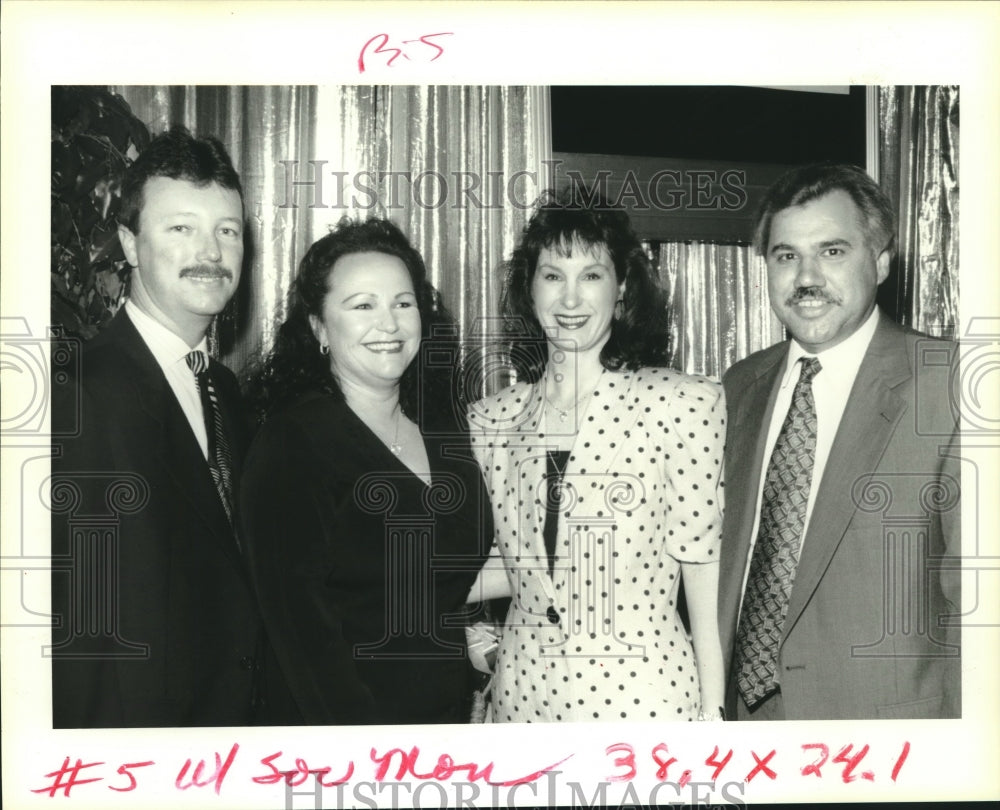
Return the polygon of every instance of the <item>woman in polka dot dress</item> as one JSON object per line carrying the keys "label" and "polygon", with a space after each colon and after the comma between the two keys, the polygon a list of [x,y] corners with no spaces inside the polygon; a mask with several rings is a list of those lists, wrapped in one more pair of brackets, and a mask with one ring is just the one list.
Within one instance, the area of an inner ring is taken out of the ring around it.
{"label": "woman in polka dot dress", "polygon": [[[495,553],[501,557],[512,599],[498,651],[491,696],[493,722],[715,719],[723,703],[722,661],[717,622],[718,546],[722,520],[722,464],[725,428],[723,391],[718,383],[665,368],[668,340],[665,306],[645,254],[623,211],[548,196],[541,200],[509,264],[503,301],[508,351],[520,382],[470,408],[475,447],[491,493],[496,530]],[[690,638],[677,613],[678,589],[683,576],[691,626]]]}

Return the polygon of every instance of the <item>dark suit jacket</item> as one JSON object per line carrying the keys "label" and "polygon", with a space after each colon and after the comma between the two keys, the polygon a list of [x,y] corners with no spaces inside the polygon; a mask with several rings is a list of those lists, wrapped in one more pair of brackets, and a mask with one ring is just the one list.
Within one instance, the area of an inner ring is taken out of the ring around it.
{"label": "dark suit jacket", "polygon": [[[160,367],[124,311],[106,329],[83,347],[78,385],[61,387],[75,393],[53,403],[53,433],[76,431],[74,436],[54,443],[52,548],[53,558],[53,723],[55,727],[180,726],[240,725],[251,722],[259,619],[239,549],[198,442]],[[238,476],[246,439],[238,387],[231,371],[213,361],[210,370],[216,387]]]}
{"label": "dark suit jacket", "polygon": [[406,468],[347,406],[328,395],[312,393],[266,422],[255,439],[247,459],[242,488],[242,535],[274,655],[265,666],[269,685],[284,677],[289,689],[286,703],[271,699],[265,719],[267,723],[328,725],[337,724],[465,722],[469,716],[465,703],[471,695],[463,617],[465,599],[492,541],[492,520],[482,478],[465,432],[424,436],[432,477],[431,488]]}
{"label": "dark suit jacket", "polygon": [[[779,652],[779,679],[787,719],[926,718],[960,717],[959,578],[956,565],[960,550],[958,432],[953,391],[957,344],[932,339],[899,326],[881,313],[877,330],[861,365],[831,450],[804,540]],[[726,455],[726,507],[720,563],[720,625],[727,671],[731,663],[767,431],[789,344],[785,342],[757,353],[733,366],[724,377],[729,416]],[[737,699],[731,676],[727,708],[731,716]]]}

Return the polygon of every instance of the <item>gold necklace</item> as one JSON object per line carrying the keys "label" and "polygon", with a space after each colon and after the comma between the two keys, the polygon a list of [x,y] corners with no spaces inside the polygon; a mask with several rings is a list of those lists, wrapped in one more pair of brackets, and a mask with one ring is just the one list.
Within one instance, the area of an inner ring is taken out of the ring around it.
{"label": "gold necklace", "polygon": [[560,422],[565,423],[569,420],[570,412],[576,412],[581,402],[594,393],[600,381],[600,375],[597,382],[591,387],[589,391],[578,397],[569,409],[563,409],[554,404],[543,387],[543,397],[545,401],[552,409],[556,411]]}

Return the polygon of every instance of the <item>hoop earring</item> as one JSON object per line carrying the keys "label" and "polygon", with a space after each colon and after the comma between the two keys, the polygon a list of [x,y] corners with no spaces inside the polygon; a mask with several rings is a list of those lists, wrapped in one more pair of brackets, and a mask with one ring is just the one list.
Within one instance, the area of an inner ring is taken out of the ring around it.
{"label": "hoop earring", "polygon": [[326,344],[320,344],[320,354],[324,356],[329,355],[329,346]]}

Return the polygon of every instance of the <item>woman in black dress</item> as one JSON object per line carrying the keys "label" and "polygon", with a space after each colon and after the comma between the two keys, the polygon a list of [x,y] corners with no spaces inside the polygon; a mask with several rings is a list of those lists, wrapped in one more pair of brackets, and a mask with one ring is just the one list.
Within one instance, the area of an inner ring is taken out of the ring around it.
{"label": "woman in black dress", "polygon": [[462,606],[490,543],[489,507],[458,408],[451,405],[449,380],[437,378],[454,368],[452,346],[436,325],[447,320],[428,281],[421,256],[391,222],[374,218],[362,223],[345,221],[311,247],[301,264],[289,315],[254,385],[254,398],[264,421],[246,461],[241,491],[241,537],[269,635],[266,721],[281,724],[343,724],[464,722],[470,689]]}

